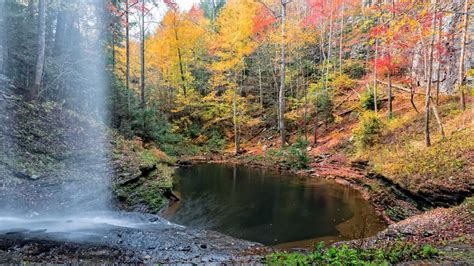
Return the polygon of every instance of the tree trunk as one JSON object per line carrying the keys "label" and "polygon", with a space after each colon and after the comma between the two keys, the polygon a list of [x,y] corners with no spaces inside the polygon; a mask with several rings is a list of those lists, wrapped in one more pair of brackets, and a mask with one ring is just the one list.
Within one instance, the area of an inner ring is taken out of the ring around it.
{"label": "tree trunk", "polygon": [[343,50],[343,46],[344,28],[344,18],[345,4],[344,2],[342,3],[341,18],[340,36],[339,51],[339,71],[341,75],[342,73],[342,68]]}
{"label": "tree trunk", "polygon": [[67,5],[66,0],[62,0],[64,1],[61,1],[60,8],[57,15],[56,27],[54,39],[54,43],[53,54],[58,57],[62,54],[62,50],[64,47],[64,41],[66,30],[66,25],[67,13],[65,10]]}
{"label": "tree trunk", "polygon": [[259,82],[259,93],[260,101],[260,105],[262,109],[264,108],[263,103],[263,96],[262,79],[262,72],[261,67],[259,62],[258,66]]}
{"label": "tree trunk", "polygon": [[31,86],[29,91],[28,100],[33,101],[37,99],[42,81],[43,72],[44,68],[45,50],[45,33],[46,11],[46,5],[45,0],[39,0],[38,11],[39,9],[38,22],[38,26],[37,49],[37,54],[35,72],[33,85]]}
{"label": "tree trunk", "polygon": [[392,76],[389,70],[388,75],[388,89],[387,93],[388,99],[388,117],[390,120],[393,116],[392,99]]}
{"label": "tree trunk", "polygon": [[325,24],[327,22],[325,22],[323,23],[322,24],[320,34],[321,41],[320,42],[320,46],[321,54],[323,59],[322,68],[323,70],[321,74],[321,78],[324,82],[324,88],[328,87],[327,86],[327,79],[325,78],[326,66],[327,57],[325,51],[325,43],[326,33],[324,29],[325,29]]}
{"label": "tree trunk", "polygon": [[238,128],[237,109],[237,90],[236,85],[234,85],[233,94],[233,113],[234,133],[234,140],[235,150],[235,154],[238,155],[240,150],[240,140]]}
{"label": "tree trunk", "polygon": [[[441,71],[441,55],[438,51],[438,63],[437,72],[436,95],[436,105],[440,104],[439,103],[439,98],[441,78],[440,79]],[[442,34],[443,18],[441,17],[439,18],[438,35],[438,45],[440,45],[442,40]]]}
{"label": "tree trunk", "polygon": [[464,13],[463,18],[464,16],[463,25],[463,35],[461,39],[461,49],[459,63],[459,69],[457,82],[457,86],[460,93],[460,100],[461,110],[465,110],[465,101],[463,83],[464,85],[464,68],[465,60],[466,46],[468,34],[469,16],[468,11],[469,13],[469,10],[470,0],[465,0]]}
{"label": "tree trunk", "polygon": [[419,111],[416,106],[414,102],[414,95],[415,95],[413,87],[410,86],[410,101],[412,106],[416,112],[417,113],[419,113]]}
{"label": "tree trunk", "polygon": [[313,146],[316,147],[317,145],[317,139],[318,121],[318,95],[316,95],[315,115],[314,122],[313,140]]}
{"label": "tree trunk", "polygon": [[182,55],[181,50],[179,44],[179,40],[177,27],[178,27],[176,20],[176,16],[173,18],[175,19],[174,24],[174,28],[175,38],[177,45],[178,62],[179,62],[180,75],[182,83],[183,93],[184,97],[186,97],[187,93],[186,82],[184,72],[183,64],[182,59]]}
{"label": "tree trunk", "polygon": [[307,119],[308,113],[308,93],[304,74],[304,70],[302,70],[303,74],[303,81],[304,99],[304,128],[305,140],[308,141],[308,123]]}
{"label": "tree trunk", "polygon": [[286,67],[286,47],[285,43],[286,33],[286,10],[287,0],[281,0],[282,9],[281,42],[281,55],[280,78],[279,101],[279,114],[278,118],[280,134],[281,148],[284,148],[286,140],[285,123],[284,119],[285,109],[285,85],[286,79],[285,75]]}
{"label": "tree trunk", "polygon": [[377,65],[375,62],[375,60],[378,56],[378,41],[379,40],[375,39],[375,51],[374,68],[374,86],[373,91],[374,109],[375,113],[379,112],[378,111],[377,100]]}
{"label": "tree trunk", "polygon": [[129,0],[125,0],[125,20],[126,26],[125,24],[126,37],[125,35],[126,43],[126,83],[127,103],[128,111],[130,112],[131,103],[130,94],[130,36],[129,15]]}
{"label": "tree trunk", "polygon": [[434,114],[440,131],[443,140],[444,138],[445,140],[445,134],[444,130],[439,114],[437,110],[436,104],[434,103],[433,102],[432,98],[430,99],[432,108]]}
{"label": "tree trunk", "polygon": [[326,88],[327,90],[327,85],[329,80],[329,76],[330,62],[332,55],[332,47],[333,27],[333,0],[329,0],[330,2],[330,23],[329,28],[328,47],[328,51],[326,69]]}
{"label": "tree trunk", "polygon": [[304,88],[304,118],[303,123],[304,121],[304,140],[308,141],[308,91],[306,87],[306,84],[303,84]]}
{"label": "tree trunk", "polygon": [[140,88],[141,104],[143,109],[146,105],[145,94],[145,7],[144,9],[145,4],[145,0],[142,0],[142,4],[143,6],[141,9],[141,19],[140,24],[141,22],[140,31],[140,64],[141,68],[140,81]]}
{"label": "tree trunk", "polygon": [[[428,75],[428,79],[426,92],[425,105],[425,119],[424,123],[425,139],[425,143],[427,147],[431,146],[431,142],[429,125],[430,119],[430,112],[431,92],[432,86],[433,66],[434,46],[435,42],[435,38],[434,34],[431,38],[431,41],[429,49]],[[436,29],[436,19],[438,8],[438,0],[435,0],[433,5],[434,11],[432,18],[432,23],[433,33]]]}
{"label": "tree trunk", "polygon": [[216,32],[216,26],[217,12],[217,8],[215,0],[212,0],[212,6],[213,10],[212,19],[212,27],[214,32]]}

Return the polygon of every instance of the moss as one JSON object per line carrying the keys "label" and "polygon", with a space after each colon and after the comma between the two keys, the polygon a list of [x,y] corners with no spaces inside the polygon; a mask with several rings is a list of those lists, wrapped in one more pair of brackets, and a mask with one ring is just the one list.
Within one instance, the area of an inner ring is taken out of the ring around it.
{"label": "moss", "polygon": [[403,209],[396,207],[392,207],[394,208],[390,208],[386,209],[386,213],[390,218],[393,221],[399,221],[403,220],[407,218],[407,216],[404,212]]}
{"label": "moss", "polygon": [[141,156],[140,161],[141,159],[141,164],[146,167],[150,167],[158,163],[159,162],[159,158],[152,153],[152,152],[148,150],[144,150],[140,155]]}
{"label": "moss", "polygon": [[120,171],[126,176],[125,181],[114,186],[114,192],[122,203],[122,207],[129,210],[136,210],[157,213],[166,205],[167,200],[164,195],[167,190],[171,189],[173,185],[172,177],[175,170],[167,165],[175,159],[167,156],[152,145],[145,145],[139,140],[126,140],[117,135],[115,142],[115,146],[113,158]]}
{"label": "moss", "polygon": [[146,176],[141,177],[139,183],[129,186],[122,193],[127,199],[128,204],[133,205],[144,205],[149,212],[154,213],[158,213],[168,201],[164,195],[165,191],[172,188],[172,175],[173,169],[160,163],[156,169]]}
{"label": "moss", "polygon": [[166,188],[169,188],[166,183],[163,183],[158,180],[154,180],[146,183],[138,189],[138,195],[141,197],[151,213],[158,213],[164,206],[167,202],[167,199],[163,195]]}

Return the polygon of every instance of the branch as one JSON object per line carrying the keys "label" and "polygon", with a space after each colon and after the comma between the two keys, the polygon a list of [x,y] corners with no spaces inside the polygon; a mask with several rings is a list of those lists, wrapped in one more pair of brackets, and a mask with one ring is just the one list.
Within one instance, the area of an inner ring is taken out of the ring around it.
{"label": "branch", "polygon": [[270,11],[275,18],[281,18],[281,15],[278,14],[278,12],[276,12],[272,9],[264,2],[261,0],[257,0],[257,2],[261,4],[269,11]]}

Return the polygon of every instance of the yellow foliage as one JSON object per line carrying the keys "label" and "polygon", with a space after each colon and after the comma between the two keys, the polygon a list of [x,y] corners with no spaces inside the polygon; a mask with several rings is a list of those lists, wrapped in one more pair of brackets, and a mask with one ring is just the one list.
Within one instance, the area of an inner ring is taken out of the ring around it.
{"label": "yellow foliage", "polygon": [[230,86],[234,85],[236,79],[244,65],[244,58],[249,55],[254,51],[256,44],[252,37],[253,24],[253,20],[257,10],[257,3],[253,0],[230,0],[221,12],[218,18],[217,23],[219,31],[212,43],[211,50],[212,54],[219,59],[212,64],[212,69],[216,75],[213,80],[214,86]]}

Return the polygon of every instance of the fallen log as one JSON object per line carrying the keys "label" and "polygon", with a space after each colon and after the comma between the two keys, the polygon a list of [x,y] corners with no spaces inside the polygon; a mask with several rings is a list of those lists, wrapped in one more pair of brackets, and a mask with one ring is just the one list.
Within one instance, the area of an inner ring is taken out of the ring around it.
{"label": "fallen log", "polygon": [[[409,93],[411,94],[426,95],[425,93],[421,92],[416,92],[413,90],[405,88],[399,85],[393,84],[392,83],[392,88],[399,90],[403,92]],[[389,84],[388,83],[381,80],[377,80],[377,82],[384,85],[389,86]]]}

